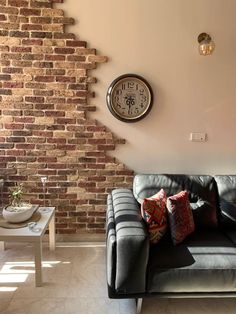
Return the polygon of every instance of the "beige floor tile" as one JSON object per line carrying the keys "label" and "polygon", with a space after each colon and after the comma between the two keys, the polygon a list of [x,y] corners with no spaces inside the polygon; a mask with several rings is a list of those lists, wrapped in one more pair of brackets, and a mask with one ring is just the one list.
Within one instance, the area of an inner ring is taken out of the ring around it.
{"label": "beige floor tile", "polygon": [[[144,299],[142,307],[142,314],[177,314],[176,309],[176,308],[171,306],[171,300],[167,299],[159,299],[152,297],[154,298],[148,298]],[[190,311],[188,314],[192,314]]]}
{"label": "beige floor tile", "polygon": [[[110,299],[107,297],[105,252],[105,247],[86,245],[79,247],[78,244],[72,244],[67,246],[62,244],[53,252],[49,251],[47,245],[44,245],[43,252],[43,276],[44,286],[36,289],[34,279],[33,248],[29,245],[8,243],[6,251],[2,252],[0,259],[0,279],[4,279],[0,284],[0,313],[3,314],[74,314],[135,314],[136,305],[133,299]],[[152,298],[146,298],[143,302],[142,314],[236,314],[236,299],[159,299],[154,297]],[[25,280],[17,280],[23,278],[24,276]]]}
{"label": "beige floor tile", "polygon": [[12,299],[13,298],[1,298],[0,301],[0,313],[4,313],[5,309],[7,309],[10,304],[10,303]]}
{"label": "beige floor tile", "polygon": [[119,306],[120,314],[124,313],[135,314],[136,314],[136,303],[134,299],[121,299],[116,301],[120,302],[119,303]]}
{"label": "beige floor tile", "polygon": [[65,314],[65,300],[62,298],[32,298],[27,297],[23,298],[13,298],[13,299],[10,303],[10,304],[4,313],[5,314],[44,314],[42,313],[53,314],[55,313],[60,314]]}
{"label": "beige floor tile", "polygon": [[118,300],[111,300],[107,298],[91,298],[88,303],[87,306],[87,310],[86,314],[120,314],[119,305],[120,304],[116,301]]}

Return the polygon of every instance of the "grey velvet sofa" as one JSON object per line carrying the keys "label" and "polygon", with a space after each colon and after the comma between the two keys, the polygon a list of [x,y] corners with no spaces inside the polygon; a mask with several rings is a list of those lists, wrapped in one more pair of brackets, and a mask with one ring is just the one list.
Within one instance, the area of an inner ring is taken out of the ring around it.
{"label": "grey velvet sofa", "polygon": [[[199,175],[142,174],[134,176],[133,190],[125,189],[114,189],[108,197],[107,220],[107,276],[108,294],[110,298],[135,298],[137,302],[137,312],[141,312],[142,298],[148,296],[171,297],[231,297],[236,296],[236,175],[223,175],[215,176]],[[145,198],[157,193],[162,187],[169,196],[183,190],[188,191],[196,229],[194,233],[186,238],[181,244],[173,246],[169,232],[155,245],[150,245],[147,227],[140,214],[140,202]]]}

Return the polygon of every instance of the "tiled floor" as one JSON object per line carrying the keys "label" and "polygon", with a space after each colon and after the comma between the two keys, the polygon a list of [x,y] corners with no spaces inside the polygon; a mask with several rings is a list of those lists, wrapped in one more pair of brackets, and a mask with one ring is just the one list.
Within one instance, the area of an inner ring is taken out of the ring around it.
{"label": "tiled floor", "polygon": [[[105,249],[104,245],[62,244],[57,248],[55,252],[50,252],[46,246],[43,251],[43,266],[44,286],[39,288],[35,288],[34,283],[34,268],[32,251],[32,247],[28,245],[8,243],[6,252],[0,252],[0,314],[67,314],[135,314],[135,305],[133,300],[111,300],[107,298],[105,272]],[[173,299],[169,300],[165,299],[149,298],[143,301],[143,309],[142,314],[216,314],[236,314],[236,299]]]}

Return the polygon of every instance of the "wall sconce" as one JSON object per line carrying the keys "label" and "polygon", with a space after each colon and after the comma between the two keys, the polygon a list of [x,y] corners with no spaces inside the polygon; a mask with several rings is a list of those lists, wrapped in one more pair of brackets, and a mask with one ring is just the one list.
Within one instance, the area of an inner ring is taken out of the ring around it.
{"label": "wall sconce", "polygon": [[198,37],[199,47],[199,51],[200,55],[205,55],[203,56],[211,55],[213,53],[215,46],[214,42],[212,40],[211,36],[209,34],[205,33],[201,33]]}

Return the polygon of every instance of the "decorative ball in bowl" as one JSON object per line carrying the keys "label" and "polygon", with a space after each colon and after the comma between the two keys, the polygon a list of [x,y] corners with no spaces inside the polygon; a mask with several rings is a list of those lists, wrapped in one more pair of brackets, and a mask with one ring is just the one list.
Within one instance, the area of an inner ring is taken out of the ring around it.
{"label": "decorative ball in bowl", "polygon": [[10,205],[4,208],[2,213],[3,217],[7,222],[14,223],[18,223],[23,222],[29,219],[33,214],[35,210],[35,206],[30,205],[32,204],[22,202],[17,206]]}

